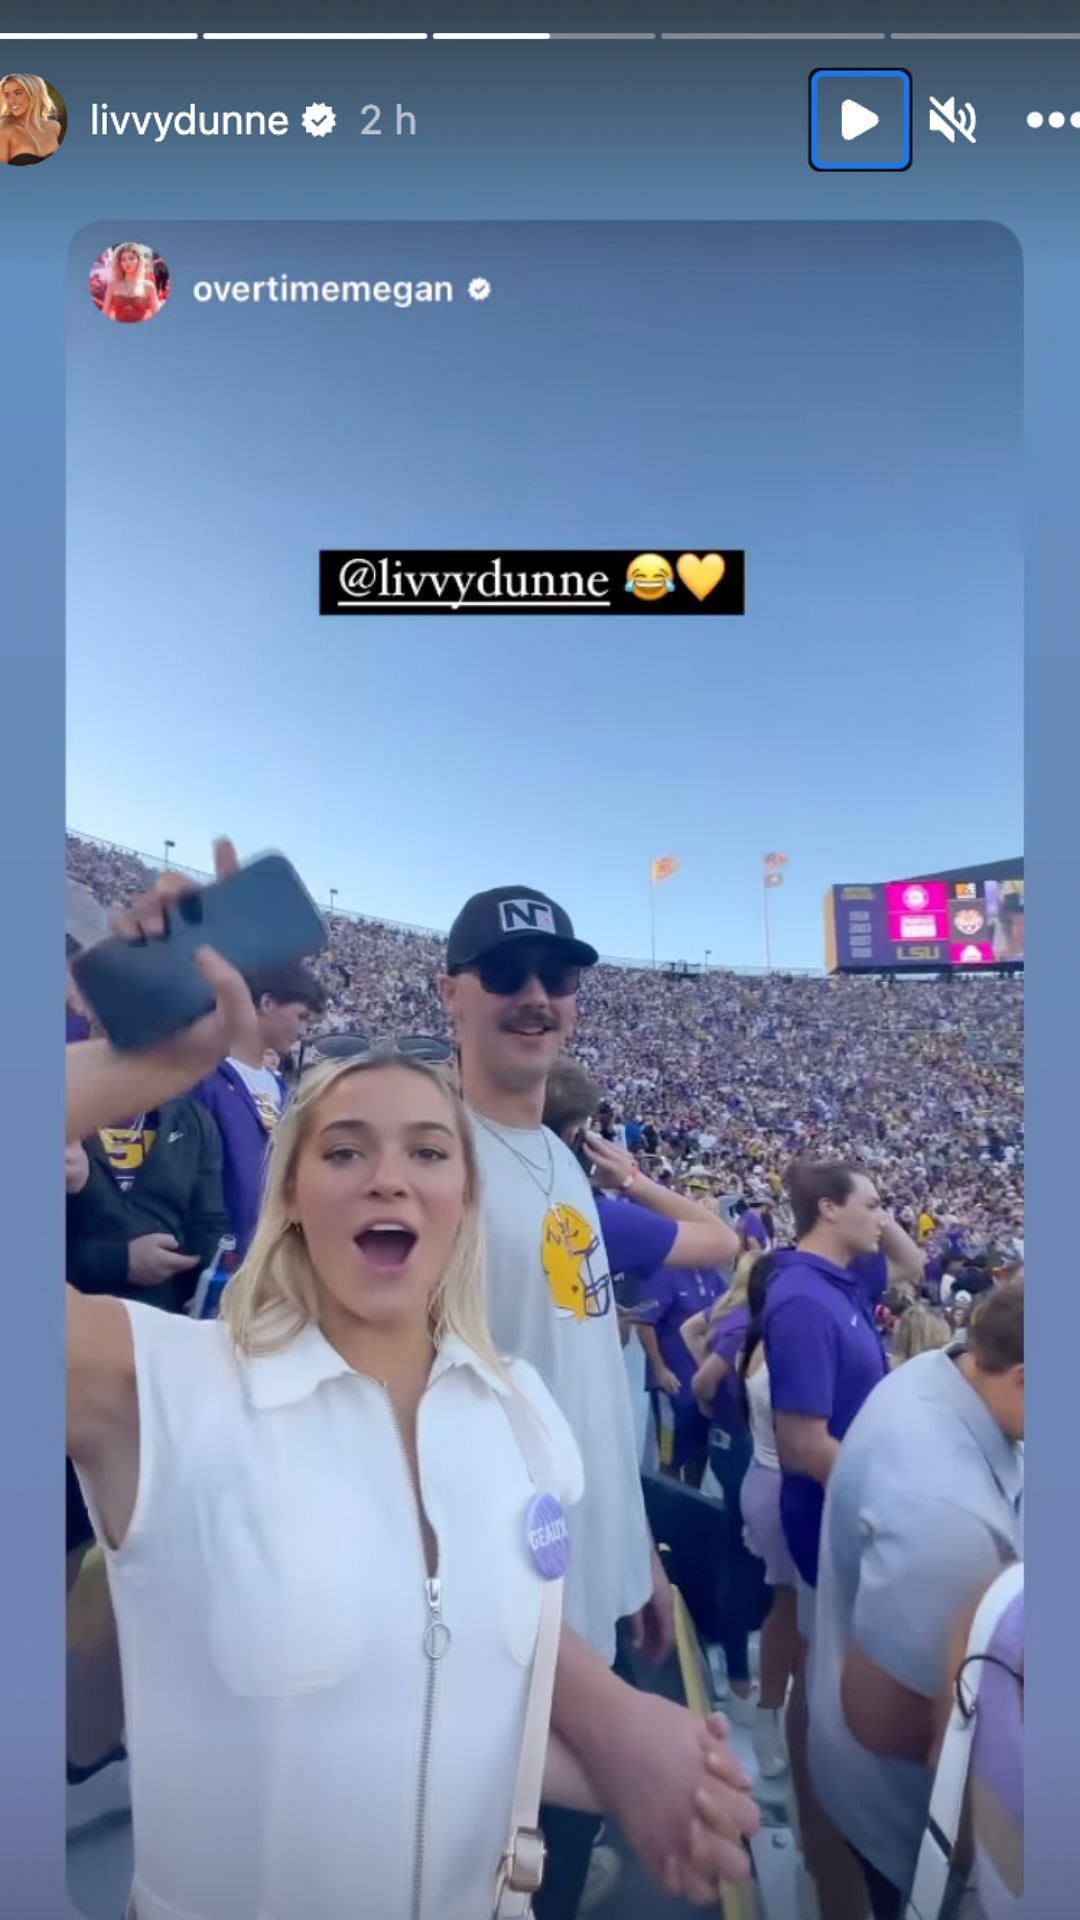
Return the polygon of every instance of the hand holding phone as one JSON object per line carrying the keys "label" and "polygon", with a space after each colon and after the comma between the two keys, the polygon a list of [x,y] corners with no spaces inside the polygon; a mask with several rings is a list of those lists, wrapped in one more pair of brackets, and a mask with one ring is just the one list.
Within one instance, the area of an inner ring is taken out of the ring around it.
{"label": "hand holding phone", "polygon": [[77,986],[114,1047],[123,1052],[152,1048],[208,1017],[215,1003],[214,987],[195,956],[207,947],[231,968],[248,975],[291,963],[320,951],[327,944],[324,922],[297,874],[283,856],[271,853],[241,868],[229,842],[216,849],[218,879],[202,889],[176,874],[163,874],[156,887],[118,920],[119,934],[81,952],[71,966]]}

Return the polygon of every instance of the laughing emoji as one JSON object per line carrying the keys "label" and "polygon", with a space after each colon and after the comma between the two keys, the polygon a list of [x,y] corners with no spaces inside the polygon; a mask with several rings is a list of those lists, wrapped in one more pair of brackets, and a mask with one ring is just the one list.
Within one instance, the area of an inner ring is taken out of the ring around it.
{"label": "laughing emoji", "polygon": [[675,590],[674,571],[668,560],[655,552],[638,555],[627,569],[626,591],[641,601],[654,602],[663,600],[665,595]]}

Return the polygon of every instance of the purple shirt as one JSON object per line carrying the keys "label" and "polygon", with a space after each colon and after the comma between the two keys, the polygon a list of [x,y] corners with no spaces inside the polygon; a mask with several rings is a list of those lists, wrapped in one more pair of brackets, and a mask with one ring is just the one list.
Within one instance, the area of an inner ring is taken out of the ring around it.
{"label": "purple shirt", "polygon": [[732,1435],[744,1431],[745,1427],[737,1370],[737,1362],[749,1329],[751,1316],[749,1306],[743,1303],[721,1316],[709,1329],[707,1342],[710,1353],[725,1361],[727,1371],[716,1392],[713,1409],[713,1422]]}
{"label": "purple shirt", "polygon": [[[873,1321],[867,1274],[861,1260],[846,1270],[818,1256],[797,1249],[788,1256],[766,1295],[764,1336],[773,1411],[826,1420],[831,1436],[841,1440],[868,1396],[888,1371],[883,1345]],[[825,1488],[810,1477],[783,1471],[780,1512],[787,1540],[802,1580],[815,1587]]]}
{"label": "purple shirt", "polygon": [[615,1281],[626,1272],[649,1277],[670,1256],[678,1231],[678,1223],[674,1220],[654,1213],[630,1200],[599,1192],[595,1198],[610,1271]]}
{"label": "purple shirt", "polygon": [[887,1289],[888,1281],[888,1264],[886,1254],[879,1252],[857,1256],[848,1266],[847,1272],[859,1280],[868,1303],[872,1310],[880,1303]]}
{"label": "purple shirt", "polygon": [[686,1270],[662,1266],[650,1276],[636,1309],[636,1316],[642,1323],[656,1328],[660,1355],[664,1363],[679,1379],[678,1401],[692,1406],[694,1402],[690,1384],[697,1369],[696,1363],[681,1337],[681,1328],[687,1319],[700,1312],[708,1312],[726,1288],[721,1274],[711,1270]]}
{"label": "purple shirt", "polygon": [[753,1209],[749,1209],[741,1215],[738,1224],[739,1230],[746,1242],[753,1242],[765,1250],[768,1245],[768,1237],[762,1216]]}
{"label": "purple shirt", "polygon": [[258,1219],[270,1138],[242,1075],[226,1060],[220,1063],[215,1072],[192,1089],[192,1097],[202,1102],[216,1121],[223,1141],[223,1195],[231,1233],[235,1236],[237,1264],[244,1258]]}
{"label": "purple shirt", "polygon": [[[888,1285],[888,1264],[886,1255],[881,1251],[857,1256],[847,1265],[846,1272],[859,1281],[868,1304],[872,1310],[880,1304]],[[777,1263],[785,1263],[793,1259],[808,1257],[799,1253],[798,1249],[781,1249],[772,1256]]]}

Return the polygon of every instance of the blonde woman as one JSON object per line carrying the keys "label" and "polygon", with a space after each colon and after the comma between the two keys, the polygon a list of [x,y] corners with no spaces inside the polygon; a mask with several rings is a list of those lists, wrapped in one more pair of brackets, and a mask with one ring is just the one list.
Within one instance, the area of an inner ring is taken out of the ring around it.
{"label": "blonde woman", "polygon": [[759,1769],[764,1780],[777,1778],[789,1769],[783,1731],[784,1712],[795,1668],[798,1638],[796,1569],[784,1534],[780,1506],[782,1476],[776,1442],[763,1333],[765,1299],[771,1279],[778,1270],[777,1260],[767,1254],[754,1268],[748,1285],[749,1329],[738,1362],[742,1407],[751,1434],[752,1460],[741,1484],[740,1499],[747,1548],[765,1565],[765,1579],[773,1598],[761,1628],[759,1704],[753,1738]]}
{"label": "blonde woman", "polygon": [[694,1315],[682,1325],[681,1336],[698,1366],[691,1385],[702,1411],[730,1433],[743,1426],[736,1383],[736,1360],[749,1326],[748,1288],[751,1277],[762,1256],[762,1249],[755,1245],[740,1255],[735,1267],[731,1285],[711,1309]]}
{"label": "blonde woman", "polygon": [[933,1310],[926,1302],[912,1302],[901,1314],[892,1337],[889,1365],[894,1368],[923,1353],[948,1346],[953,1336],[951,1328],[943,1316]]}
{"label": "blonde woman", "polygon": [[[354,1920],[359,1911],[409,1920],[483,1920],[495,1906],[546,1582],[561,1571],[562,1507],[581,1494],[580,1458],[562,1416],[531,1369],[494,1354],[486,1327],[476,1153],[460,1101],[434,1067],[392,1052],[326,1064],[305,1077],[274,1135],[263,1212],[247,1257],[225,1294],[222,1320],[192,1321],[119,1300],[68,1293],[68,1447],[106,1556],[123,1671],[135,1834],[134,1920]],[[220,999],[216,1012],[155,1054],[122,1056],[91,1040],[68,1050],[68,1135],[198,1080],[251,1013],[243,981],[211,954],[201,962]],[[684,1848],[666,1860],[670,1890],[715,1903],[720,1874],[746,1879],[742,1838],[757,1825],[744,1790],[720,1786],[720,1725],[694,1722],[675,1765]],[[590,1758],[591,1779],[568,1748],[551,1737],[542,1786],[547,1799],[595,1809],[605,1788],[605,1762]],[[607,1675],[606,1739],[636,1749],[650,1731],[630,1689]],[[165,883],[136,925],[159,934]],[[236,864],[224,842],[218,872]],[[610,1809],[626,1824],[615,1788]]]}
{"label": "blonde woman", "polygon": [[123,243],[113,249],[109,261],[107,282],[102,311],[106,318],[125,323],[136,323],[157,316],[162,304],[157,291],[153,268],[153,256],[149,248],[137,243]]}
{"label": "blonde woman", "polygon": [[0,163],[11,165],[35,164],[53,155],[59,148],[62,132],[55,106],[44,81],[39,75],[9,74],[0,79]]}

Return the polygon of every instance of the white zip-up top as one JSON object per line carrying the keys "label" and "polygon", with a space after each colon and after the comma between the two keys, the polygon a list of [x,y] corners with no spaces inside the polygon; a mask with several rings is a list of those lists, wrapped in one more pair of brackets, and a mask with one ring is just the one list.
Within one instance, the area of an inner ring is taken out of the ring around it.
{"label": "white zip-up top", "polygon": [[526,1514],[537,1491],[571,1506],[582,1494],[581,1460],[564,1418],[531,1368],[512,1361],[507,1384],[460,1340],[444,1343],[418,1410],[418,1452],[423,1501],[438,1543],[437,1578],[429,1580],[407,1462],[390,1400],[380,1383],[354,1372],[313,1326],[276,1355],[238,1359],[224,1327],[125,1302],[133,1330],[140,1420],[139,1486],[133,1522],[120,1550],[106,1553],[123,1666],[135,1838],[134,1906],[139,1920],[480,1920],[492,1911],[497,1868],[506,1843],[543,1583],[527,1547]]}

